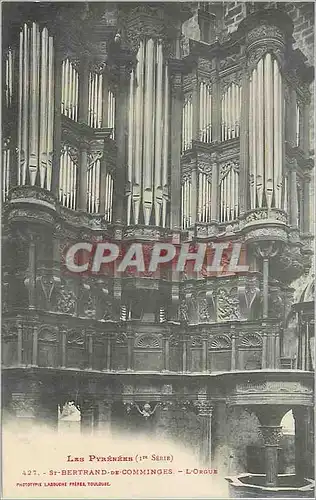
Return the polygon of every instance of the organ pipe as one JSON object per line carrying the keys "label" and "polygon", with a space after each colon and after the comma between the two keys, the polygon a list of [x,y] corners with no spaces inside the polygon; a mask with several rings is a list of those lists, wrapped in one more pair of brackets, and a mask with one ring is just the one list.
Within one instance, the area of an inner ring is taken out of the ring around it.
{"label": "organ pipe", "polygon": [[47,28],[40,29],[36,22],[30,25],[26,24],[21,28],[19,43],[19,71],[18,122],[18,180],[19,184],[39,185],[43,188],[50,189],[51,182],[54,106],[54,58],[53,39],[49,35]]}
{"label": "organ pipe", "polygon": [[167,205],[169,197],[168,177],[169,165],[168,157],[169,149],[169,77],[168,66],[166,62],[164,72],[164,93],[163,100],[164,104],[163,123],[163,154],[162,177],[163,190],[162,209],[162,224],[165,228],[167,224]]}
{"label": "organ pipe", "polygon": [[257,154],[257,173],[256,177],[257,191],[258,203],[259,207],[262,207],[263,201],[263,186],[264,164],[264,100],[263,96],[264,82],[263,63],[263,59],[261,59],[258,64],[258,72],[257,74],[258,78],[257,95],[258,117],[258,132],[257,139],[258,143]]}
{"label": "organ pipe", "polygon": [[[129,115],[128,122],[129,126],[128,147],[128,180],[129,186],[126,193],[127,197],[127,222],[138,224],[141,215],[143,215],[145,224],[166,225],[167,207],[169,196],[169,181],[168,177],[169,167],[169,84],[168,67],[164,61],[162,44],[160,40],[148,39],[140,42],[137,58],[136,68],[132,71],[129,92]],[[189,136],[192,127],[186,120],[183,132],[183,139]],[[186,115],[190,120],[190,111]]]}
{"label": "organ pipe", "polygon": [[271,54],[267,53],[258,63],[256,68],[252,72],[250,83],[249,138],[249,175],[251,208],[260,208],[264,206],[281,208],[282,202],[282,165],[283,149],[282,145],[283,135],[283,97],[282,80],[278,64]]}
{"label": "organ pipe", "polygon": [[76,209],[76,199],[77,177],[77,163],[71,158],[68,147],[64,146],[61,156],[60,163],[59,191],[59,200],[62,204],[68,208],[72,209]]}
{"label": "organ pipe", "polygon": [[239,85],[232,83],[226,90],[223,96],[222,95],[221,106],[222,119],[221,122],[221,137],[222,141],[224,141],[233,138],[239,137],[240,119],[241,93],[241,89]]}
{"label": "organ pipe", "polygon": [[[79,120],[78,119],[78,113],[79,91],[79,77],[78,72],[73,63],[68,58],[62,62],[62,80],[61,103],[61,110],[62,114],[75,121]],[[90,99],[90,85],[89,88],[89,103],[91,102]]]}
{"label": "organ pipe", "polygon": [[223,222],[235,220],[239,213],[239,175],[234,165],[231,165],[223,177],[220,182],[220,221]]}
{"label": "organ pipe", "polygon": [[163,114],[163,55],[161,42],[158,42],[156,50],[157,50],[157,74],[156,99],[155,130],[155,163],[154,167],[155,175],[155,224],[159,225],[160,221],[162,204],[162,138],[163,124],[162,120]]}
{"label": "organ pipe", "polygon": [[[103,75],[101,74],[89,72],[88,96],[89,126],[93,128],[102,128],[102,95]],[[72,115],[75,116],[75,114]]]}
{"label": "organ pipe", "polygon": [[199,93],[200,97],[200,107],[199,105],[200,113],[200,126],[199,124],[200,132],[200,141],[208,143],[212,141],[211,127],[212,121],[212,94],[211,85],[201,81],[200,85],[200,89]]}
{"label": "organ pipe", "polygon": [[265,131],[265,191],[268,208],[271,208],[273,192],[273,149],[273,109],[275,114],[277,111],[273,97],[276,97],[276,92],[273,91],[272,59],[270,53],[266,53],[264,60],[264,105],[265,121],[264,120]]}

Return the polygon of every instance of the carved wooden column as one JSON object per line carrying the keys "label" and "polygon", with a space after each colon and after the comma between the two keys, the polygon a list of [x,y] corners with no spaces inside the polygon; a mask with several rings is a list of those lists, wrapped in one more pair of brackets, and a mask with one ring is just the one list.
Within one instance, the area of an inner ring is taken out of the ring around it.
{"label": "carved wooden column", "polygon": [[188,359],[187,361],[188,353],[188,340],[189,340],[187,336],[185,336],[182,340],[182,371],[185,372],[188,370]]}
{"label": "carved wooden column", "polygon": [[207,467],[211,466],[212,454],[212,421],[213,407],[209,401],[205,400],[195,401],[194,405],[198,412],[198,416],[200,417],[201,425],[200,455],[200,460],[203,465]]}
{"label": "carved wooden column", "polygon": [[21,365],[22,364],[22,360],[23,340],[23,332],[22,319],[19,315],[17,318],[17,336],[18,334],[17,343],[17,361],[18,365]]}
{"label": "carved wooden column", "polygon": [[212,89],[213,89],[212,94],[212,142],[220,142],[221,138],[221,95],[219,73],[220,62],[218,58],[216,61],[216,73],[215,78],[213,82]]}
{"label": "carved wooden column", "polygon": [[79,74],[79,123],[87,124],[88,120],[89,108],[88,110],[89,102],[89,67],[90,63],[89,58],[90,57],[88,53],[84,53],[80,63]]}
{"label": "carved wooden column", "polygon": [[231,338],[232,344],[231,361],[231,371],[236,370],[236,333],[233,331]]}
{"label": "carved wooden column", "polygon": [[311,179],[310,175],[305,175],[304,177],[303,190],[303,228],[301,228],[305,234],[310,232],[310,208],[311,204],[310,195],[310,185]]}
{"label": "carved wooden column", "polygon": [[170,343],[169,334],[166,334],[164,337],[163,342],[164,350],[163,348],[164,358],[164,366],[163,370],[165,371],[169,371],[170,367]]}
{"label": "carved wooden column", "polygon": [[297,227],[299,223],[298,218],[298,208],[297,185],[297,176],[296,171],[297,163],[295,159],[290,159],[292,160],[288,160],[289,174],[288,172],[289,184],[289,191],[290,195],[289,197],[290,205],[289,209],[290,213],[290,222],[291,226]]}
{"label": "carved wooden column", "polygon": [[260,429],[264,440],[265,452],[265,462],[266,482],[266,486],[276,487],[277,485],[278,470],[279,466],[278,461],[278,448],[280,444],[280,440],[282,435],[282,427],[278,426],[270,425],[271,426],[265,425],[267,426],[261,426]]}
{"label": "carved wooden column", "polygon": [[180,230],[181,226],[180,213],[179,207],[181,206],[181,175],[180,166],[181,144],[181,135],[180,133],[182,125],[182,75],[180,70],[176,65],[177,61],[170,61],[170,68],[172,73],[171,88],[171,170],[172,173],[171,178],[171,228],[175,230]]}
{"label": "carved wooden column", "polygon": [[106,339],[106,370],[109,371],[111,370],[112,362],[112,339],[110,335],[108,335]]}
{"label": "carved wooden column", "polygon": [[129,332],[129,333],[127,336],[127,370],[132,371],[134,367],[133,359],[134,349],[134,337],[133,332]]}
{"label": "carved wooden column", "polygon": [[78,197],[77,206],[78,210],[86,212],[87,208],[87,179],[88,157],[88,145],[84,142],[82,142],[80,149],[79,175],[78,176]]}
{"label": "carved wooden column", "polygon": [[192,113],[192,130],[193,128],[192,139],[195,140],[199,140],[199,85],[198,78],[196,72],[195,72],[192,78],[192,108],[193,106]]}
{"label": "carved wooden column", "polygon": [[28,290],[29,304],[29,309],[35,309],[36,305],[36,264],[37,260],[36,249],[36,236],[30,232],[29,237],[29,249],[28,256],[29,260],[28,265],[27,275],[24,282]]}

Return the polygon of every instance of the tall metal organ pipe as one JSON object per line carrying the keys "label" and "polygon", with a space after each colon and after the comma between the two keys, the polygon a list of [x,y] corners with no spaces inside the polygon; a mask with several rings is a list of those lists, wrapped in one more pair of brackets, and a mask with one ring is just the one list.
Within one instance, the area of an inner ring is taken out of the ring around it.
{"label": "tall metal organ pipe", "polygon": [[54,97],[54,55],[53,40],[46,27],[41,29],[35,22],[31,24],[24,24],[20,32],[19,47],[19,86],[18,109],[18,183],[36,185],[49,190],[51,188],[53,143]]}
{"label": "tall metal organ pipe", "polygon": [[134,224],[141,223],[166,226],[167,221],[167,205],[169,197],[168,179],[169,169],[168,155],[169,151],[169,84],[168,67],[164,60],[162,41],[150,39],[141,40],[137,56],[137,65],[131,74],[129,94],[128,143],[128,185],[126,193],[127,199],[127,224]]}
{"label": "tall metal organ pipe", "polygon": [[234,138],[239,137],[240,123],[241,94],[241,87],[235,83],[231,83],[226,90],[223,95],[221,101],[221,140],[223,141]]}
{"label": "tall metal organ pipe", "polygon": [[269,53],[259,60],[257,66],[253,69],[250,81],[249,132],[249,166],[250,200],[251,208],[273,207],[284,209],[284,201],[288,195],[282,195],[283,183],[283,173],[282,169],[283,161],[283,125],[284,103],[282,78],[277,60]]}
{"label": "tall metal organ pipe", "polygon": [[208,143],[212,141],[212,89],[211,85],[205,82],[201,82],[199,88],[199,96],[200,103],[199,109],[200,111],[199,116],[200,124],[199,122],[200,137],[200,141]]}
{"label": "tall metal organ pipe", "polygon": [[77,184],[78,166],[78,162],[72,157],[69,146],[64,146],[62,152],[60,159],[59,186],[59,201],[65,206],[72,209],[76,210]]}
{"label": "tall metal organ pipe", "polygon": [[[74,63],[68,58],[62,62],[62,75],[61,110],[62,114],[75,121],[79,120],[78,119],[79,91],[79,75]],[[90,91],[89,96],[90,98]]]}

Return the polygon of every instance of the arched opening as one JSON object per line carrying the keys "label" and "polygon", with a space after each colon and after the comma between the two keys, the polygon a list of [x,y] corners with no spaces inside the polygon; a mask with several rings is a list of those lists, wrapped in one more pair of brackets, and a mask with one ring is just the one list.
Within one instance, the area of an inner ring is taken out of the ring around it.
{"label": "arched opening", "polygon": [[289,410],[283,417],[280,425],[282,426],[282,439],[280,444],[282,449],[282,457],[284,461],[284,472],[287,474],[295,474],[295,422],[292,410]]}

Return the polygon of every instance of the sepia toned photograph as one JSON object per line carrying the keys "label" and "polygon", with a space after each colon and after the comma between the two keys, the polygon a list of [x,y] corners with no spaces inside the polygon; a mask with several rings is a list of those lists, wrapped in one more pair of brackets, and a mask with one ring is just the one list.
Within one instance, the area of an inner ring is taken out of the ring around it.
{"label": "sepia toned photograph", "polygon": [[1,373],[2,499],[154,499],[315,498],[314,437],[315,180],[314,171],[314,2],[80,1],[2,1],[2,199],[1,262],[2,266]]}

